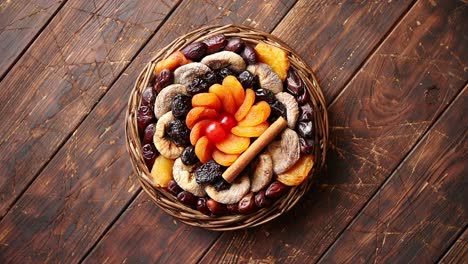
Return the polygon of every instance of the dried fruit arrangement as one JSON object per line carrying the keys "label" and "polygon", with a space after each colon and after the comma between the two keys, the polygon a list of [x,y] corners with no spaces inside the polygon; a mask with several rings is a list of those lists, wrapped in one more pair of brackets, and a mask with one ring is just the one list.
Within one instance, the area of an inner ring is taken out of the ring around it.
{"label": "dried fruit arrangement", "polygon": [[305,182],[314,165],[314,136],[313,109],[305,85],[289,62],[287,53],[278,47],[263,43],[253,44],[238,37],[229,37],[219,34],[208,39],[190,44],[157,63],[154,68],[154,83],[143,91],[137,118],[144,160],[151,173],[151,181],[157,188],[166,188],[182,203],[207,215],[218,216],[229,214],[248,214],[271,205],[291,188]]}

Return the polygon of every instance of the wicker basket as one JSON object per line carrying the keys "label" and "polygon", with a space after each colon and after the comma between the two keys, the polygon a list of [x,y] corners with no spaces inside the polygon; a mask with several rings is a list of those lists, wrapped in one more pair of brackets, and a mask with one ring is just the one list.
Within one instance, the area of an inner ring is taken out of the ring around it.
{"label": "wicker basket", "polygon": [[[144,190],[160,208],[170,215],[189,225],[201,227],[212,230],[222,231],[239,229],[257,226],[267,222],[279,216],[293,207],[303,195],[312,186],[312,180],[318,173],[324,165],[328,141],[328,120],[324,98],[318,83],[311,70],[295,51],[273,35],[248,27],[235,25],[204,27],[181,36],[165,47],[155,56],[141,72],[131,93],[129,100],[126,118],[126,137],[127,147],[133,167]],[[314,149],[315,165],[309,176],[308,180],[296,187],[290,189],[288,193],[279,199],[271,206],[247,215],[233,215],[218,217],[211,217],[189,208],[177,201],[175,197],[165,189],[153,187],[148,179],[150,174],[143,159],[136,115],[141,102],[141,95],[153,77],[153,70],[157,62],[189,44],[196,41],[203,40],[220,33],[224,34],[226,37],[233,36],[241,37],[245,42],[253,44],[262,42],[279,47],[288,52],[291,65],[297,72],[305,84],[310,95],[314,110],[314,117],[315,139],[316,145]]]}

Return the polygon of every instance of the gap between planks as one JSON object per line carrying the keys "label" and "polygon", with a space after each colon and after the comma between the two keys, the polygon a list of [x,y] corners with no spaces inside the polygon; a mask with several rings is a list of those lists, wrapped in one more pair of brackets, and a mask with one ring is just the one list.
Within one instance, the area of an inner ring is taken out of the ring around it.
{"label": "gap between planks", "polygon": [[444,258],[449,255],[450,252],[458,241],[463,235],[466,231],[468,227],[468,225],[464,225],[466,226],[460,232],[449,246],[446,251],[442,254],[436,262],[437,264],[443,263]]}

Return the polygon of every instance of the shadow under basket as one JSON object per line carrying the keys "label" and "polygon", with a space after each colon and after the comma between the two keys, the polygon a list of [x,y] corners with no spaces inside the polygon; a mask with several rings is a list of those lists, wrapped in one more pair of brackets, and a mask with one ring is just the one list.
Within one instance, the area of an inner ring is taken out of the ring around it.
{"label": "shadow under basket", "polygon": [[[210,26],[201,28],[179,37],[161,50],[157,54],[146,66],[138,77],[129,99],[126,115],[126,143],[132,165],[139,181],[145,191],[158,206],[168,214],[189,225],[219,231],[235,230],[257,226],[276,218],[292,208],[312,185],[313,180],[325,164],[329,130],[325,100],[319,85],[312,71],[296,52],[279,39],[271,34],[248,27],[236,25],[226,25],[224,26]],[[166,189],[153,187],[150,180],[150,172],[146,166],[143,157],[137,123],[137,112],[141,102],[141,95],[154,76],[153,70],[157,62],[168,57],[172,53],[181,49],[191,43],[209,38],[218,34],[223,34],[227,37],[237,36],[249,44],[254,45],[261,42],[281,48],[288,53],[290,65],[298,74],[304,83],[309,94],[314,111],[314,121],[315,145],[313,153],[314,157],[314,166],[309,174],[308,179],[298,186],[292,188],[283,196],[277,200],[269,207],[258,210],[250,214],[242,215],[229,215],[218,217],[207,216],[182,204]]]}

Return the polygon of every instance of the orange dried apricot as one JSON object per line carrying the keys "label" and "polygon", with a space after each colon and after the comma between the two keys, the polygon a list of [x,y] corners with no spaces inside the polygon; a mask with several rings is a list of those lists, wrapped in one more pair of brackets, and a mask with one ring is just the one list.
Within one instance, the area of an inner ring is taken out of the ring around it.
{"label": "orange dried apricot", "polygon": [[238,107],[243,103],[245,96],[245,92],[241,84],[237,79],[235,76],[230,75],[225,77],[222,83],[223,86],[230,91],[233,96],[236,103],[237,108]]}
{"label": "orange dried apricot", "polygon": [[211,158],[213,150],[213,145],[208,139],[206,136],[202,136],[197,142],[195,146],[195,153],[199,160],[203,163],[204,163],[208,162]]}
{"label": "orange dried apricot", "polygon": [[231,129],[231,133],[238,136],[245,137],[259,137],[264,131],[268,129],[269,125],[268,122],[264,122],[260,124],[255,126],[250,127],[246,127],[236,126]]}
{"label": "orange dried apricot", "polygon": [[264,101],[260,101],[251,107],[245,118],[238,122],[238,126],[245,127],[250,127],[258,125],[266,121],[268,118],[270,114],[271,110],[269,104]]}
{"label": "orange dried apricot", "polygon": [[246,137],[240,137],[235,135],[231,133],[228,133],[228,134],[224,140],[220,142],[215,144],[216,148],[221,151],[227,154],[239,154],[243,152],[249,147],[250,143],[250,138]]}
{"label": "orange dried apricot", "polygon": [[283,81],[286,79],[288,71],[290,65],[287,54],[285,51],[277,47],[263,43],[258,43],[255,48],[255,50],[258,56],[259,61],[268,64],[279,77]]}
{"label": "orange dried apricot", "polygon": [[214,121],[211,119],[204,119],[199,121],[192,127],[192,128],[190,132],[190,141],[193,146],[195,146],[198,140],[202,137],[206,126],[212,122]]}
{"label": "orange dried apricot", "polygon": [[192,129],[195,124],[198,120],[209,118],[213,118],[217,117],[218,114],[216,110],[210,108],[202,107],[193,107],[188,113],[186,119],[186,124],[189,129]]}
{"label": "orange dried apricot", "polygon": [[201,106],[213,109],[217,111],[218,112],[220,112],[222,105],[221,106],[221,101],[216,94],[212,93],[198,93],[200,94],[195,94],[192,98],[192,106],[195,107]]}
{"label": "orange dried apricot", "polygon": [[233,164],[236,159],[241,155],[239,154],[227,154],[217,149],[215,149],[212,154],[212,158],[219,164],[223,166],[229,166]]}
{"label": "orange dried apricot", "polygon": [[222,85],[218,84],[214,84],[209,88],[209,92],[212,93],[216,94],[219,98],[221,100],[224,111],[230,114],[234,115],[237,109],[236,103],[231,93],[228,89]]}
{"label": "orange dried apricot", "polygon": [[157,63],[154,69],[154,74],[159,74],[162,70],[167,69],[171,70],[172,71],[176,69],[177,67],[190,63],[191,61],[187,59],[186,58],[182,52],[178,51],[174,52],[169,57],[158,62]]}
{"label": "orange dried apricot", "polygon": [[313,155],[304,155],[289,169],[285,172],[277,175],[277,180],[282,183],[288,186],[296,186],[301,184],[307,177],[314,164]]}
{"label": "orange dried apricot", "polygon": [[244,101],[243,102],[237,110],[234,116],[237,121],[239,121],[243,119],[247,114],[253,105],[255,101],[255,92],[251,89],[246,89]]}

